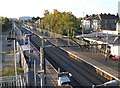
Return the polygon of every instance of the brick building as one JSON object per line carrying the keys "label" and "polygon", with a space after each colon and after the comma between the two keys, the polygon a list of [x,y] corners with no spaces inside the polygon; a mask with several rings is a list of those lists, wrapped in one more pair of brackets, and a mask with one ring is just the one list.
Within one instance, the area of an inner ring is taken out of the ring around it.
{"label": "brick building", "polygon": [[109,14],[111,13],[107,14],[106,13],[104,14],[100,13],[102,14],[95,14],[97,15],[94,14],[89,16],[87,15],[84,17],[82,21],[84,22],[82,22],[83,24],[82,23],[83,27],[84,28],[87,30],[96,31],[106,30],[110,30],[115,31],[116,29],[116,23],[118,22],[119,18],[118,13],[117,15]]}

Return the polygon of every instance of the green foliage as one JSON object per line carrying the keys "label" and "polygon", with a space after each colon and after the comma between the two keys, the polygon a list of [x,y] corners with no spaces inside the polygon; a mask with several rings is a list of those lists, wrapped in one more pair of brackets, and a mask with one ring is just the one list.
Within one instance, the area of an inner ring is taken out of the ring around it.
{"label": "green foliage", "polygon": [[2,75],[14,75],[14,69],[5,69],[2,71]]}
{"label": "green foliage", "polygon": [[80,21],[81,23],[81,18],[77,18],[71,13],[73,12],[59,12],[58,10],[54,10],[51,14],[48,10],[45,10],[44,17],[42,21],[41,27],[42,27],[47,30],[50,31],[61,34],[66,35],[69,31],[70,36],[72,36],[73,32],[74,31],[75,32],[78,28],[79,30]]}
{"label": "green foliage", "polygon": [[2,57],[2,62],[6,62],[5,61]]}
{"label": "green foliage", "polygon": [[12,28],[12,24],[10,20],[9,22],[9,20],[6,16],[5,18],[2,18],[2,30],[3,32],[9,30],[7,29],[11,29]]}
{"label": "green foliage", "polygon": [[39,17],[35,17],[37,18],[33,17],[32,19],[33,21],[37,21],[37,20],[41,18]]}
{"label": "green foliage", "polygon": [[14,50],[12,50],[11,49],[10,54],[14,54]]}
{"label": "green foliage", "polygon": [[[3,76],[14,75],[15,75],[15,70],[13,69],[3,69],[2,74]],[[17,74],[22,74],[23,73],[23,69],[21,68],[17,68]]]}
{"label": "green foliage", "polygon": [[[12,50],[11,49],[10,54],[14,54],[14,50]],[[16,53],[18,52],[17,50]]]}

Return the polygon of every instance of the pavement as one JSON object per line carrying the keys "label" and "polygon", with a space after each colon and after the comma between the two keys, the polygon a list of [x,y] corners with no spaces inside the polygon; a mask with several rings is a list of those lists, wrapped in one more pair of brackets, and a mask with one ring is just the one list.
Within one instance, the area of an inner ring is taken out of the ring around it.
{"label": "pavement", "polygon": [[[15,67],[14,60],[13,47],[13,41],[7,40],[7,37],[9,37],[9,32],[4,32],[3,34],[2,32],[2,37],[0,41],[0,47],[2,47],[2,49],[0,51],[0,56],[1,60],[0,58],[1,62],[0,60],[0,66],[1,68],[0,69],[1,71],[7,69],[14,69]],[[16,62],[18,68],[19,66],[19,59],[16,59],[17,64]],[[11,54],[11,52],[12,52],[12,53]]]}
{"label": "pavement", "polygon": [[[10,42],[7,40],[5,39],[8,37],[8,33],[10,32],[7,32],[3,34],[5,35],[2,36],[2,42],[1,40],[2,44],[1,42],[2,50],[1,54],[2,56],[2,69],[13,69],[14,67],[14,55],[9,53],[13,50],[13,42],[12,41]],[[8,43],[12,45],[8,46]]]}

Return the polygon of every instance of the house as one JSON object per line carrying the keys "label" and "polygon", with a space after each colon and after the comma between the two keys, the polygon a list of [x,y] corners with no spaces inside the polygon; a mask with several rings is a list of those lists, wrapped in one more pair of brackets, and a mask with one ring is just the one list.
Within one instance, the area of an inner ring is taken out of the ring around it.
{"label": "house", "polygon": [[84,29],[87,30],[94,31],[109,30],[115,31],[116,29],[116,24],[119,19],[118,13],[117,15],[109,14],[111,13],[107,14],[106,13],[104,14],[100,13],[102,14],[96,14],[95,16],[95,14],[88,16],[87,14],[86,17],[84,17],[82,21],[83,21],[82,24]]}
{"label": "house", "polygon": [[37,24],[35,25],[40,28],[40,26],[42,23],[43,18],[40,18],[34,22]]}

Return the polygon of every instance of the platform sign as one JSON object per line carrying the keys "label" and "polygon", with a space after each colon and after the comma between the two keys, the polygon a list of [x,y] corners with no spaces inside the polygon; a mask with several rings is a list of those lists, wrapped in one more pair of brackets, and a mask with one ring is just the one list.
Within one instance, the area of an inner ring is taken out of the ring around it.
{"label": "platform sign", "polygon": [[30,53],[33,53],[33,50],[30,50]]}
{"label": "platform sign", "polygon": [[17,38],[12,38],[8,37],[7,40],[15,40]]}

